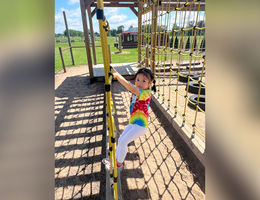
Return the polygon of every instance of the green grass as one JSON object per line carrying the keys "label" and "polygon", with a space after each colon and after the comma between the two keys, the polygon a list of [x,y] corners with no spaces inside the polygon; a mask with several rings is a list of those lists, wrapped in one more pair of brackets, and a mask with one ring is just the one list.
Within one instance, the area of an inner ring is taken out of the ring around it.
{"label": "green grass", "polygon": [[[108,37],[108,44],[110,44],[111,51],[111,55],[112,63],[118,63],[137,62],[138,60],[138,50],[137,48],[127,49],[123,49],[123,52],[129,52],[126,54],[115,54],[112,52],[118,52],[118,49],[114,47],[114,42],[116,41],[116,37]],[[75,66],[82,65],[86,65],[87,63],[86,49],[84,48],[73,48],[73,54],[74,58]],[[57,72],[63,69],[60,55],[59,51],[59,47],[66,48],[68,47],[68,43],[59,43],[55,42],[55,72]],[[73,67],[69,48],[68,50],[63,51],[63,56],[66,67]],[[71,37],[71,40],[73,40],[76,42],[72,42],[72,46],[85,46],[84,42],[84,39],[79,37]],[[96,52],[97,64],[102,64],[103,62],[102,50],[101,47],[96,47]],[[95,45],[97,46],[101,45],[100,38],[96,37]],[[55,40],[67,40],[67,38],[65,37],[56,37]],[[187,60],[190,58],[188,57],[182,57],[182,60]],[[173,57],[173,59],[177,59],[176,53]],[[93,57],[92,55],[92,62],[94,65]],[[156,60],[158,60],[158,56],[156,56]],[[169,59],[169,55],[168,57],[167,61]],[[92,52],[92,47],[91,50]]]}
{"label": "green grass", "polygon": [[[113,54],[113,52],[118,52],[118,49],[114,47],[114,43],[117,39],[113,37],[108,37],[108,44],[110,44],[111,52],[111,57],[112,63],[120,63],[133,62],[137,62],[138,58],[138,52],[137,48],[129,49],[122,50],[130,53],[126,54]],[[86,50],[85,48],[73,48],[73,54],[75,65],[75,66],[82,65],[86,65],[87,63]],[[59,51],[59,47],[65,48],[68,47],[68,43],[59,43],[55,42],[55,72],[62,70],[62,64],[60,55]],[[69,48],[68,50],[63,51],[63,56],[66,67],[73,67]],[[96,47],[96,54],[97,64],[103,64],[102,48],[100,47]],[[72,46],[85,46],[85,45],[82,38],[78,37],[72,37],[71,40],[75,40],[76,41],[72,43]],[[100,38],[96,37],[95,45],[97,46],[101,45]],[[54,38],[57,40],[65,40],[66,38],[58,37],[60,38]],[[92,58],[92,62],[94,62],[93,59],[93,55]],[[91,50],[92,52],[92,47]]]}

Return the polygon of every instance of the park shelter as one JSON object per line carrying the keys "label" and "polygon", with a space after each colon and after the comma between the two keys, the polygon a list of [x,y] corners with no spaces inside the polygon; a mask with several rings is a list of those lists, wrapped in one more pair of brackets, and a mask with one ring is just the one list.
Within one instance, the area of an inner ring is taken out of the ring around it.
{"label": "park shelter", "polygon": [[122,47],[125,48],[136,48],[138,45],[138,29],[137,27],[133,28],[134,27],[130,27],[129,30],[127,30],[121,33]]}

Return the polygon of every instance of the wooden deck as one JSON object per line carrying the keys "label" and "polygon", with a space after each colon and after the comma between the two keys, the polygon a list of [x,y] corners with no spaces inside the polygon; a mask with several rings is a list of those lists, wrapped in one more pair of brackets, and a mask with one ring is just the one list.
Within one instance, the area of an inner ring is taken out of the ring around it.
{"label": "wooden deck", "polygon": [[[122,75],[127,79],[133,79],[135,74],[136,73],[138,69],[137,67],[138,63],[137,62],[133,62],[131,63],[112,63],[111,66],[113,67]],[[104,65],[102,64],[96,64],[98,65],[94,65],[93,69],[94,75],[94,79],[93,77],[92,81],[104,81]]]}

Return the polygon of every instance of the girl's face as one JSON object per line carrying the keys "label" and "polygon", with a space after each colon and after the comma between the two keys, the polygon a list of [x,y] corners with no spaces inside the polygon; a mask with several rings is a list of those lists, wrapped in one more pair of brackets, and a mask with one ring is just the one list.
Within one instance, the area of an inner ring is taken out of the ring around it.
{"label": "girl's face", "polygon": [[146,90],[147,89],[152,85],[152,81],[149,81],[151,80],[144,75],[145,74],[139,73],[141,74],[137,74],[135,81],[135,83],[136,87],[142,90]]}

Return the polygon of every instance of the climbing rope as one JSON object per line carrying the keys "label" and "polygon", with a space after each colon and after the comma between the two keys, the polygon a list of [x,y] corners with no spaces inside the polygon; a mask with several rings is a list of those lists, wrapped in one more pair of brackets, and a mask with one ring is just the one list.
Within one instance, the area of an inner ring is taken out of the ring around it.
{"label": "climbing rope", "polygon": [[[205,41],[204,31],[205,29],[205,21],[205,15],[200,11],[202,3],[200,0],[181,2],[178,0],[174,2],[170,0],[142,0],[143,9],[141,11],[142,20],[141,31],[141,60],[140,65],[143,67],[150,67],[155,74],[158,91],[155,95],[163,101],[161,102],[174,111],[174,116],[178,115],[182,117],[182,125],[188,124],[192,129],[192,135],[197,134],[204,138],[205,138],[205,131],[202,131],[198,125],[198,115],[205,114],[205,111],[199,106],[199,99],[201,95],[202,87],[205,87],[204,79],[205,69],[205,54],[201,43]],[[192,81],[198,84],[198,94],[196,102],[192,102],[189,98],[188,94],[189,90],[189,86]],[[192,66],[197,66],[195,65],[201,61],[202,66],[198,80],[192,77],[191,74]],[[194,118],[190,119],[187,115],[187,107],[188,103],[195,106]],[[186,91],[183,94],[180,84],[180,78],[187,77]],[[187,62],[187,74],[182,72],[186,60]],[[179,98],[184,98],[184,102],[182,106]],[[165,90],[167,86],[169,90]]]}

